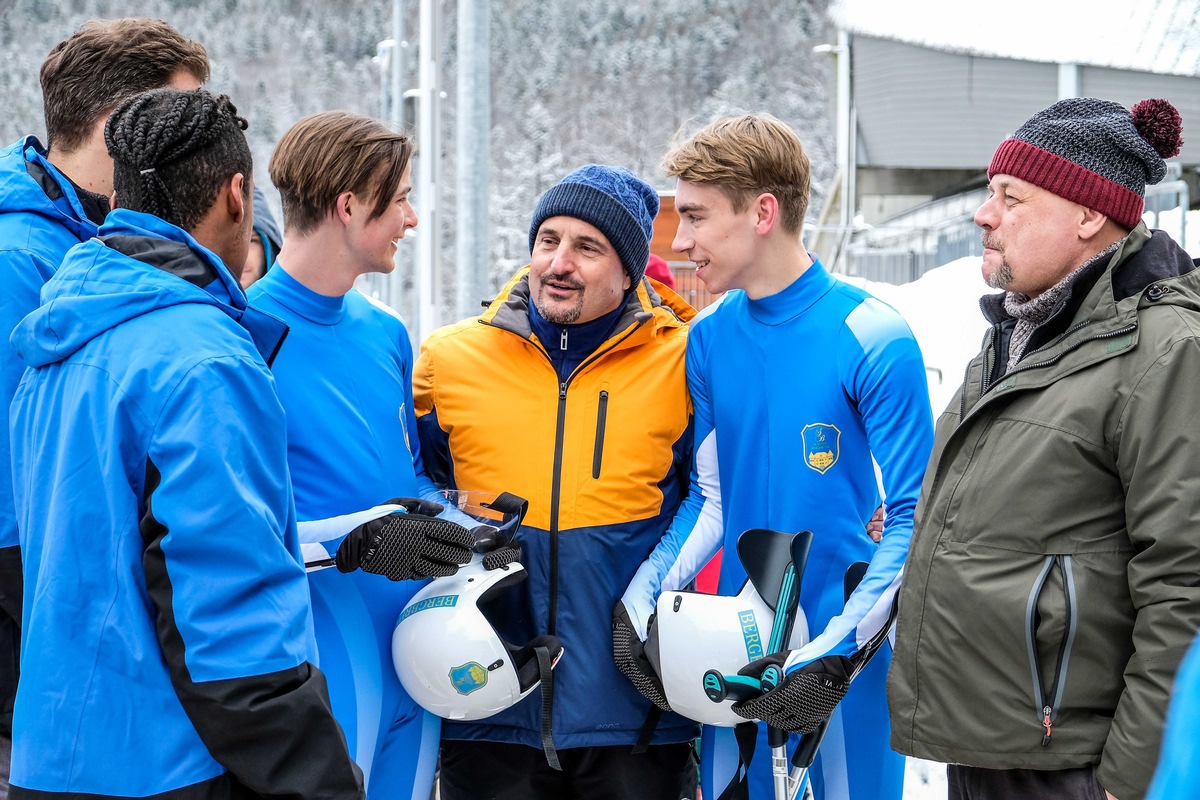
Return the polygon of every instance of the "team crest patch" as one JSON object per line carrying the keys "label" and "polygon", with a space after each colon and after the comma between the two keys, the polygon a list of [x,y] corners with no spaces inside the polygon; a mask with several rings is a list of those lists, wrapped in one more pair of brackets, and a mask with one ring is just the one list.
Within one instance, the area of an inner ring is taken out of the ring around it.
{"label": "team crest patch", "polygon": [[456,691],[463,695],[468,695],[486,685],[488,678],[487,670],[480,664],[476,662],[468,662],[462,665],[450,669],[449,676]]}
{"label": "team crest patch", "polygon": [[806,465],[819,473],[824,474],[837,463],[840,453],[840,431],[835,425],[824,423],[815,423],[804,426],[801,433],[804,449],[804,457]]}

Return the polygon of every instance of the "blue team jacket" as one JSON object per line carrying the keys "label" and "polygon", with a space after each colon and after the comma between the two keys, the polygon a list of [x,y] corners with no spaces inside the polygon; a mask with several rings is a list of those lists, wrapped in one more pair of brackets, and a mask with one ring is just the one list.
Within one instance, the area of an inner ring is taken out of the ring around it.
{"label": "blue team jacket", "polygon": [[323,675],[310,664],[314,643],[306,577],[301,564],[286,461],[284,418],[263,356],[276,350],[286,330],[282,323],[248,307],[233,277],[216,257],[182,230],[148,215],[117,209],[94,238],[73,248],[43,291],[43,304],[16,327],[11,342],[29,368],[18,389],[12,406],[13,478],[26,581],[21,686],[15,709],[11,780],[13,798],[60,796],[204,798],[275,796],[360,799],[361,781],[330,712]]}
{"label": "blue team jacket", "polygon": [[[38,306],[40,290],[71,247],[95,235],[97,227],[86,215],[71,184],[47,159],[47,153],[35,137],[28,136],[0,151],[0,336],[6,339],[19,321]],[[26,365],[7,348],[0,350],[0,430],[7,430],[9,405]],[[0,480],[0,548],[16,547],[18,538],[11,486],[7,480]],[[0,435],[0,464],[9,464],[9,439]]]}

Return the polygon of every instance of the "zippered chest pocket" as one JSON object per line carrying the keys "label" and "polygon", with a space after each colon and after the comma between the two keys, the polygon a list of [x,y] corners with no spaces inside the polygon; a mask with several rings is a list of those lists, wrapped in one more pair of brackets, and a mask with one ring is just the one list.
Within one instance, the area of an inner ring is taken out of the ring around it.
{"label": "zippered chest pocket", "polygon": [[609,392],[601,389],[598,400],[592,470],[592,477],[596,479],[600,478],[603,458],[604,442],[609,400]]}

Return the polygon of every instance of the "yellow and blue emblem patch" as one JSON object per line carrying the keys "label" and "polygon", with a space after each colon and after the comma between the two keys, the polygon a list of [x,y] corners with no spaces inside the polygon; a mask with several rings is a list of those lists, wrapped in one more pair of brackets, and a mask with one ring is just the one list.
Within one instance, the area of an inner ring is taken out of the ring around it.
{"label": "yellow and blue emblem patch", "polygon": [[813,423],[805,426],[801,433],[802,438],[805,464],[810,468],[820,473],[824,474],[836,464],[840,455],[840,431],[835,425],[827,423]]}
{"label": "yellow and blue emblem patch", "polygon": [[463,695],[468,695],[485,686],[488,680],[488,670],[477,662],[468,662],[462,665],[450,669],[449,676],[452,684],[457,692]]}

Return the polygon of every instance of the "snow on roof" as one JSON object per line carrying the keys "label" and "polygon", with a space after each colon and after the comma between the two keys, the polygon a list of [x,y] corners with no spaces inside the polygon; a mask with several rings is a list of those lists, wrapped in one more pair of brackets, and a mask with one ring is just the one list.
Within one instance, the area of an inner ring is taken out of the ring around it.
{"label": "snow on roof", "polygon": [[898,41],[931,49],[972,55],[1054,63],[1070,63],[1158,73],[1200,77],[1200,0],[1155,0],[1143,4],[1099,2],[1095,0],[1011,0],[990,6],[990,14],[973,0],[833,0],[828,13],[836,26],[850,33]]}

